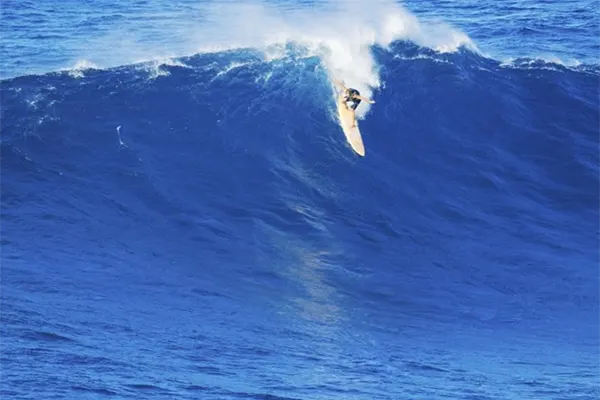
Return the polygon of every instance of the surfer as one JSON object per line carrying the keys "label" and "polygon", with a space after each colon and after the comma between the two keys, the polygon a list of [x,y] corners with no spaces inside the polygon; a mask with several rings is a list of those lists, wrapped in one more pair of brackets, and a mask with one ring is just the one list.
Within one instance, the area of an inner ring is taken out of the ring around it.
{"label": "surfer", "polygon": [[334,83],[344,92],[339,96],[343,96],[345,106],[347,110],[351,112],[352,116],[353,123],[352,127],[355,127],[356,125],[355,111],[359,104],[363,101],[373,104],[376,102],[365,97],[361,96],[359,91],[353,88],[346,88],[340,81],[334,80]]}

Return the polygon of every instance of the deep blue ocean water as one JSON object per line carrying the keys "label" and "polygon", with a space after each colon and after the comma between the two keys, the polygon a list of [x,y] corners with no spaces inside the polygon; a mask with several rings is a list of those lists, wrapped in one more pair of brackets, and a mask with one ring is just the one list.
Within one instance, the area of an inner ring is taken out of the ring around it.
{"label": "deep blue ocean water", "polygon": [[[599,395],[599,250],[600,4],[595,1],[394,1],[49,1],[4,0],[0,3],[1,255],[0,396],[4,399],[559,399],[597,399]],[[358,107],[367,157],[354,155],[336,120],[332,78],[341,79],[377,101],[375,105]]]}

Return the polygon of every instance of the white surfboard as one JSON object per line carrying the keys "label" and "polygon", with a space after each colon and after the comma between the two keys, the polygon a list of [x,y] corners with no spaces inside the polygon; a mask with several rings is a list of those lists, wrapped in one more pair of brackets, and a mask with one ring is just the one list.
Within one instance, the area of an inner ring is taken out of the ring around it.
{"label": "white surfboard", "polygon": [[[361,135],[358,127],[358,123],[353,120],[353,112],[347,108],[343,95],[338,95],[337,100],[337,105],[340,123],[340,124],[348,142],[356,153],[361,156],[365,156],[365,150]],[[355,126],[353,128],[353,121]]]}

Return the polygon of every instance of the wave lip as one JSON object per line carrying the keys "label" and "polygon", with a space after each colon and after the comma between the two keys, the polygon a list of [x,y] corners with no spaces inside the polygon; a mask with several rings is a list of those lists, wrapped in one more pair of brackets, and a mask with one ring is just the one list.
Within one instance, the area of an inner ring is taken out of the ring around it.
{"label": "wave lip", "polygon": [[[282,11],[282,6],[270,6],[248,3],[223,3],[203,4],[201,21],[191,25],[184,15],[178,15],[175,11],[165,16],[173,19],[173,30],[164,35],[153,34],[150,39],[146,37],[155,27],[141,26],[136,29],[123,25],[123,20],[105,21],[111,28],[105,33],[82,42],[70,39],[68,54],[77,56],[71,65],[53,70],[69,70],[74,77],[81,78],[88,69],[108,68],[144,62],[159,63],[165,59],[176,59],[200,53],[247,48],[263,50],[278,44],[298,43],[313,50],[315,55],[323,57],[332,74],[364,91],[368,95],[380,84],[375,63],[368,48],[376,44],[384,47],[396,40],[408,40],[441,52],[452,52],[462,47],[477,51],[477,46],[466,34],[441,22],[422,22],[405,8],[391,0],[374,2],[325,2],[323,7],[300,7]],[[155,69],[155,76],[164,76],[165,70]],[[50,72],[45,65],[52,65],[45,60],[42,70]],[[174,22],[180,18],[179,26]],[[142,9],[143,14],[150,12]]]}

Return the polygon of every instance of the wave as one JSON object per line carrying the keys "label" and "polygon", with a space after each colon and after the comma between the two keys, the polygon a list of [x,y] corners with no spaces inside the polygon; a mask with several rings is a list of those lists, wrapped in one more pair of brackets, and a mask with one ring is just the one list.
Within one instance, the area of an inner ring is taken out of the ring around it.
{"label": "wave", "polygon": [[[0,88],[2,165],[3,254],[43,260],[46,254],[104,264],[129,254],[150,254],[156,258],[174,257],[192,265],[200,248],[204,256],[217,255],[232,280],[240,263],[261,271],[277,259],[287,267],[272,274],[305,286],[314,296],[314,307],[333,290],[319,281],[305,278],[321,270],[333,270],[363,279],[379,275],[377,287],[337,288],[355,291],[365,302],[384,297],[392,309],[406,303],[436,321],[458,314],[480,322],[525,320],[539,328],[560,318],[575,325],[590,319],[587,308],[565,300],[557,300],[555,315],[542,318],[524,302],[515,307],[511,294],[519,284],[520,290],[567,300],[573,290],[584,298],[597,299],[596,287],[583,278],[596,269],[598,209],[598,71],[537,61],[506,65],[464,48],[447,54],[406,41],[394,41],[386,45],[369,45],[370,59],[352,76],[328,57],[328,50],[299,44],[277,44],[261,50],[249,48],[192,55],[165,62],[136,64],[106,69],[87,68],[79,75],[61,72],[3,80]],[[360,161],[351,152],[337,123],[330,76],[337,74],[371,88],[377,104],[364,114],[361,127],[368,156]],[[418,282],[453,298],[453,285],[441,287],[421,274],[451,275],[456,269],[459,278],[483,287],[494,307],[476,306],[464,299],[432,306],[422,297],[403,298],[401,288]],[[338,318],[334,305],[320,309],[319,318]],[[540,279],[559,280],[563,286],[532,287]],[[99,244],[108,249],[108,255],[98,255]],[[36,234],[35,245],[22,240]],[[80,238],[74,252],[72,238]]]}

